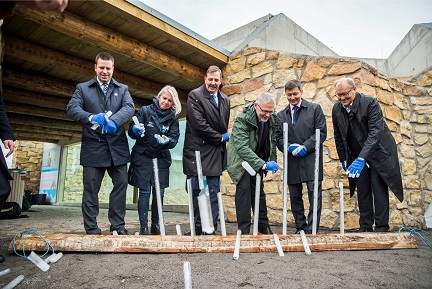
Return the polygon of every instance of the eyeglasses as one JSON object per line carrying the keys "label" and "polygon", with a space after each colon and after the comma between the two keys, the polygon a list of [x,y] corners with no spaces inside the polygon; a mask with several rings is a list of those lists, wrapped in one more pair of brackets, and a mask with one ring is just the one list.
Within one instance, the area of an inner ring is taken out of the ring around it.
{"label": "eyeglasses", "polygon": [[352,90],[354,87],[355,86],[352,86],[349,91],[339,94],[335,93],[335,96],[338,98],[344,97],[348,96],[348,95]]}
{"label": "eyeglasses", "polygon": [[260,105],[256,102],[257,105],[264,114],[271,114],[275,111],[271,110],[273,111],[263,110]]}

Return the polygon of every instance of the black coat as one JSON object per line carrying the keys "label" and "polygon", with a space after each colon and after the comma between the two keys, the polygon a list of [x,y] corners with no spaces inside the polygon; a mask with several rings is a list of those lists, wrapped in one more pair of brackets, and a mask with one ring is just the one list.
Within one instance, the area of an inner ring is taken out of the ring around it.
{"label": "black coat", "polygon": [[[3,96],[0,90],[0,138],[2,142],[6,140],[11,140],[15,141],[15,137],[11,126],[10,126],[8,118],[4,107]],[[13,180],[13,179],[8,170],[7,164],[2,151],[0,150],[1,155],[0,158],[0,174],[2,174],[0,184],[3,182],[8,182],[8,180]],[[8,183],[5,183],[3,188],[0,188],[0,196],[3,193],[8,193],[9,191]],[[7,192],[3,192],[3,189],[7,190]]]}
{"label": "black coat", "polygon": [[[141,107],[136,115],[140,123],[143,123],[145,127],[145,133],[144,137],[136,136],[132,130],[134,123],[131,121],[128,133],[130,137],[136,140],[135,144],[132,149],[131,157],[131,161],[128,174],[129,176],[129,184],[139,188],[147,188],[149,181],[154,187],[154,176],[153,163],[152,159],[157,158],[158,160],[159,178],[160,188],[163,189],[169,186],[169,168],[172,162],[169,149],[174,148],[178,142],[179,135],[180,135],[178,118],[175,114],[174,110],[170,110],[162,111],[159,106],[156,96],[151,105]],[[169,138],[168,144],[158,144],[154,134],[165,135]]]}
{"label": "black coat", "polygon": [[317,104],[309,102],[302,98],[301,108],[298,111],[296,126],[293,127],[290,109],[289,105],[284,109],[278,113],[278,124],[276,128],[276,137],[278,149],[283,152],[283,123],[288,123],[288,146],[295,143],[306,146],[307,154],[305,157],[295,157],[288,152],[288,184],[296,184],[308,181],[313,181],[315,177],[315,155],[316,129],[320,129],[320,148],[319,171],[319,180],[323,179],[323,144],[326,138],[327,134],[326,120],[321,107]]}
{"label": "black coat", "polygon": [[[354,115],[352,120],[353,132],[357,141],[361,147],[361,151],[358,157],[364,158],[366,162],[374,166],[380,175],[397,198],[401,201],[403,200],[403,189],[399,162],[398,158],[396,142],[383,118],[382,111],[377,100],[371,97],[357,92],[351,108],[351,110]],[[348,115],[340,102],[333,106],[332,115],[336,147],[340,161],[347,161],[347,167],[353,162],[355,156],[350,152],[347,141],[347,135],[349,123]],[[354,193],[356,185],[355,179],[350,178],[349,180],[351,197]]]}
{"label": "black coat", "polygon": [[185,138],[183,152],[183,174],[197,176],[197,171],[195,151],[200,151],[203,174],[205,176],[220,176],[226,168],[227,162],[226,143],[221,141],[223,133],[227,132],[230,113],[230,102],[228,97],[219,91],[218,92],[219,108],[218,108],[204,85],[190,92],[188,96],[187,104],[186,127]]}

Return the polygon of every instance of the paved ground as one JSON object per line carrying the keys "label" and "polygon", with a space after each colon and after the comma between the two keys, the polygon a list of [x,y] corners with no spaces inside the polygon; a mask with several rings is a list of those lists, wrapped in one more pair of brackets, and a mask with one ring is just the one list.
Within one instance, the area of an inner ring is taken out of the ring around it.
{"label": "paved ground", "polygon": [[[231,253],[161,254],[121,254],[67,253],[46,272],[41,271],[29,261],[7,251],[7,247],[15,234],[26,229],[37,229],[41,234],[56,233],[83,233],[83,228],[80,207],[34,206],[29,211],[22,214],[28,217],[11,220],[0,220],[0,254],[6,255],[6,262],[0,264],[0,271],[10,267],[11,273],[0,278],[0,288],[22,273],[26,278],[17,288],[177,288],[184,288],[183,273],[183,261],[190,261],[192,273],[192,288],[372,288],[432,288],[432,250],[419,241],[419,249],[378,250],[370,251],[353,251],[313,252],[310,257],[300,252],[287,252],[283,258],[274,253],[241,253],[239,260],[233,261]],[[188,215],[173,213],[165,213],[166,234],[175,234],[175,224],[180,223],[184,231],[188,225]],[[137,211],[127,211],[126,227],[132,232],[138,231],[139,225]],[[101,210],[98,221],[104,233],[108,233],[107,210]],[[236,224],[227,224],[227,234],[236,234]],[[274,233],[280,233],[280,227],[272,226]],[[293,233],[294,229],[289,227],[288,233]]]}

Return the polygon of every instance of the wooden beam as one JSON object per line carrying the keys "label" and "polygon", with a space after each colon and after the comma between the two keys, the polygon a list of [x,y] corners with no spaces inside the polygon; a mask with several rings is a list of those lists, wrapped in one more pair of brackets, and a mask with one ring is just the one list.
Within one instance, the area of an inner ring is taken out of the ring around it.
{"label": "wooden beam", "polygon": [[75,138],[81,138],[81,132],[75,131],[69,131],[58,129],[55,130],[51,128],[42,127],[38,126],[30,125],[21,125],[13,124],[10,126],[12,126],[14,133],[19,132],[33,132],[41,134],[50,135],[57,135],[70,137]]}
{"label": "wooden beam", "polygon": [[[222,236],[163,236],[146,236],[124,235],[120,236],[108,235],[55,234],[49,234],[43,236],[57,251],[64,252],[118,252],[141,253],[234,253],[236,235]],[[402,233],[350,233],[342,235],[336,234],[327,234],[307,235],[310,251],[357,250],[371,250],[390,249],[417,248],[416,239],[407,232]],[[241,239],[240,252],[278,252],[272,235],[243,235]],[[279,239],[284,252],[296,252],[305,251],[299,234],[292,235],[280,235]],[[46,242],[37,236],[25,236],[25,251],[46,251]],[[21,248],[23,244],[18,239],[14,247]],[[13,242],[9,245],[9,250],[13,250]]]}
{"label": "wooden beam", "polygon": [[16,9],[16,14],[28,20],[47,26],[71,37],[85,41],[89,43],[96,43],[101,47],[135,59],[136,61],[148,64],[158,69],[169,73],[192,83],[200,83],[205,75],[205,71],[187,62],[162,51],[112,30],[106,28],[66,11],[62,13],[46,13],[30,9]]}
{"label": "wooden beam", "polygon": [[77,131],[82,132],[82,125],[71,120],[60,120],[50,121],[49,116],[45,117],[32,116],[13,113],[8,112],[9,122],[13,125],[19,125],[24,126],[29,125],[48,128],[69,131]]}
{"label": "wooden beam", "polygon": [[47,121],[54,122],[57,120],[66,120],[64,121],[70,120],[69,116],[66,114],[66,110],[54,109],[30,105],[13,103],[15,102],[4,101],[6,111],[14,113],[19,114],[49,118],[55,120],[45,120]]}
{"label": "wooden beam", "polygon": [[43,141],[48,140],[45,142],[55,141],[56,143],[60,140],[66,141],[71,139],[73,137],[69,136],[61,135],[53,133],[48,134],[31,131],[23,131],[17,130],[19,131],[14,131],[14,134],[17,140],[30,140],[39,139]]}
{"label": "wooden beam", "polygon": [[[58,97],[53,96],[44,94],[11,87],[7,86],[3,88],[3,97],[5,102],[10,104],[17,103],[21,104],[34,106],[39,107],[48,108],[65,111],[70,98]],[[39,110],[39,108],[35,108],[34,110]]]}
{"label": "wooden beam", "polygon": [[[49,67],[60,69],[77,73],[90,79],[95,76],[93,62],[91,62],[46,48],[14,37],[9,35],[4,34],[3,37],[5,41],[4,53],[12,57],[23,60],[40,64]],[[118,81],[127,85],[132,88],[142,92],[143,94],[154,96],[162,89],[164,85],[144,79],[116,70],[114,73],[114,78]],[[181,101],[186,103],[187,97],[187,93],[181,90],[177,90]]]}

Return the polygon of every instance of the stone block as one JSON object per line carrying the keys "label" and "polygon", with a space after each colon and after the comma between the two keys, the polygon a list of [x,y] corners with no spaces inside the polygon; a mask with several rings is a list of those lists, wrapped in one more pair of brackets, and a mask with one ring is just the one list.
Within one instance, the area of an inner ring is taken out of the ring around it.
{"label": "stone block", "polygon": [[243,93],[245,93],[261,88],[264,84],[264,83],[263,79],[260,79],[254,78],[245,82],[243,86]]}
{"label": "stone block", "polygon": [[230,84],[234,84],[243,82],[246,78],[247,79],[251,78],[251,73],[249,68],[242,70],[234,75],[230,75],[232,76],[228,77],[228,81]]}
{"label": "stone block", "polygon": [[297,59],[293,58],[292,57],[285,54],[280,54],[278,59],[276,63],[276,68],[279,69],[287,69],[293,67],[298,61]]}
{"label": "stone block", "polygon": [[270,61],[265,61],[253,67],[252,68],[252,76],[255,78],[273,72],[273,67]]}
{"label": "stone block", "polygon": [[337,58],[332,58],[322,57],[318,59],[317,64],[320,66],[325,68],[333,64],[338,62],[340,60]]}
{"label": "stone block", "polygon": [[352,73],[360,69],[362,67],[357,63],[348,63],[346,64],[336,64],[332,66],[331,67],[328,72],[328,75],[343,75]]}
{"label": "stone block", "polygon": [[326,74],[326,70],[323,68],[322,68],[316,64],[312,61],[308,61],[304,72],[302,76],[301,77],[301,82],[309,82],[320,79]]}
{"label": "stone block", "polygon": [[285,69],[283,70],[278,70],[274,71],[273,76],[273,84],[275,88],[283,88],[284,90],[285,85],[288,81],[292,79],[296,79],[298,77],[296,77],[294,69]]}
{"label": "stone block", "polygon": [[254,54],[251,55],[247,57],[247,63],[250,67],[251,66],[255,65],[265,60],[265,56],[266,52],[264,51]]}
{"label": "stone block", "polygon": [[223,71],[223,75],[226,77],[228,77],[241,71],[246,68],[246,57],[241,57],[237,59],[235,59],[233,60],[228,62]]}
{"label": "stone block", "polygon": [[393,105],[394,101],[394,97],[392,93],[385,90],[379,89],[376,90],[377,94],[377,100],[382,103],[388,104],[389,105]]}
{"label": "stone block", "polygon": [[242,89],[242,86],[240,85],[227,85],[223,87],[222,87],[221,91],[228,96],[230,96],[234,94],[238,94],[241,93]]}

